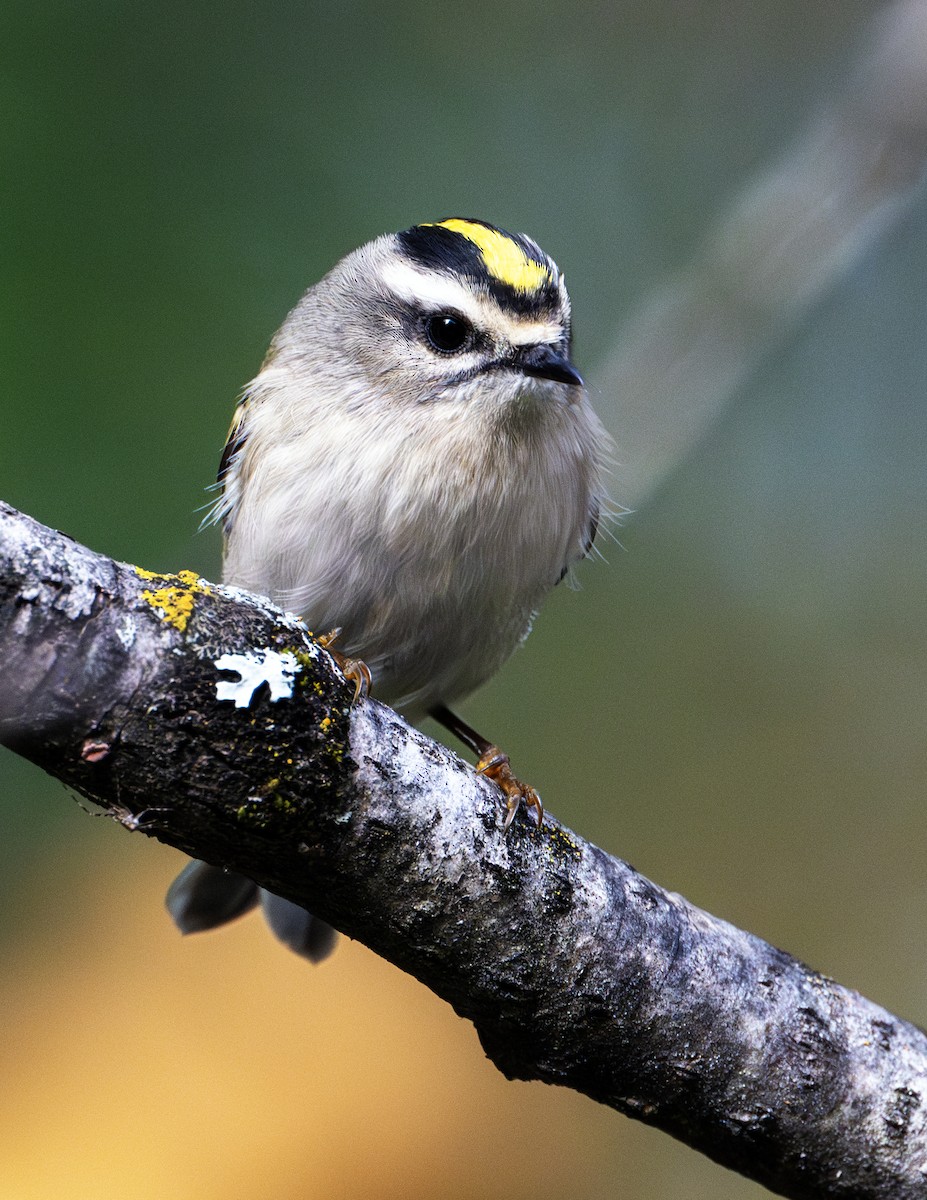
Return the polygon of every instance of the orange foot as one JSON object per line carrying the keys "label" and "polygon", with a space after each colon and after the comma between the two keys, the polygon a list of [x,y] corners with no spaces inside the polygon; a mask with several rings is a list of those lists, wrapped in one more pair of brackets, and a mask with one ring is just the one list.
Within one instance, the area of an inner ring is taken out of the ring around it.
{"label": "orange foot", "polygon": [[511,770],[509,757],[496,746],[490,746],[479,759],[476,765],[477,772],[492,780],[502,791],[506,799],[507,814],[504,821],[503,830],[507,831],[513,820],[522,801],[528,810],[534,810],[537,827],[540,828],[543,818],[543,808],[540,796],[535,789],[520,782]]}
{"label": "orange foot", "polygon": [[370,670],[362,660],[348,657],[333,649],[332,646],[341,634],[341,628],[337,627],[328,633],[317,637],[318,644],[330,654],[348,681],[354,683],[355,687],[354,704],[367,697],[371,691],[372,679]]}

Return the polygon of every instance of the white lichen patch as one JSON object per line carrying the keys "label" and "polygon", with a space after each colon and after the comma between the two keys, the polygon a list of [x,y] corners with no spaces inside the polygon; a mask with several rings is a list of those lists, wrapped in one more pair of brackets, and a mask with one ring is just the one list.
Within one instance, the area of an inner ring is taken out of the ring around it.
{"label": "white lichen patch", "polygon": [[216,683],[216,700],[233,702],[237,708],[249,708],[256,691],[266,684],[272,702],[292,697],[295,677],[301,668],[295,654],[288,651],[280,652],[270,648],[250,650],[242,654],[223,654],[213,662],[218,671],[236,672],[239,676],[238,680],[223,680]]}
{"label": "white lichen patch", "polygon": [[134,618],[129,614],[125,614],[119,618],[114,628],[115,636],[127,652],[133,645],[135,641],[137,633],[137,627]]}

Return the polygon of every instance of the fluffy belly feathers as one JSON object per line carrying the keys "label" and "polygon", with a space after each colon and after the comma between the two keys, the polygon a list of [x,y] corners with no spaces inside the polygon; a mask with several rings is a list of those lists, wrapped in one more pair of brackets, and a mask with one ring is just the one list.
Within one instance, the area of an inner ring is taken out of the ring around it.
{"label": "fluffy belly feathers", "polygon": [[[534,611],[568,565],[582,556],[594,497],[596,457],[582,435],[595,436],[580,406],[551,406],[519,434],[487,429],[484,454],[476,462],[454,443],[456,433],[463,447],[473,447],[473,431],[452,420],[429,429],[430,446],[413,445],[404,429],[329,429],[328,447],[315,436],[297,462],[291,445],[283,455],[253,436],[249,440],[254,456],[244,468],[240,504],[227,539],[225,581],[263,593],[300,616],[315,633],[342,627],[338,648],[371,667],[375,695],[414,714],[468,693],[492,676],[528,632]],[[323,491],[319,481],[333,479],[331,457],[341,464],[338,488]],[[361,453],[345,456],[344,439],[366,437]],[[567,424],[568,437],[552,438],[547,423]],[[255,490],[263,497],[259,520],[248,503]]]}

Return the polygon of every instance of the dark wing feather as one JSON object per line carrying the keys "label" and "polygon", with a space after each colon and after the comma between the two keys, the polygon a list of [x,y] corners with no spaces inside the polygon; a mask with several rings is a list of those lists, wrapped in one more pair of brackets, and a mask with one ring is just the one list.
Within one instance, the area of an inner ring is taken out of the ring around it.
{"label": "dark wing feather", "polygon": [[220,495],[209,516],[210,522],[221,520],[224,532],[227,536],[231,530],[234,514],[239,498],[237,494],[238,486],[237,469],[247,438],[244,419],[247,405],[247,397],[237,406],[220,459],[215,487],[220,490]]}
{"label": "dark wing feather", "polygon": [[[581,557],[587,556],[591,551],[599,527],[600,513],[600,506],[598,500],[592,499],[584,538],[583,549]],[[567,563],[562,570],[557,582],[561,582],[568,573],[572,563]]]}
{"label": "dark wing feather", "polygon": [[243,401],[237,408],[220,458],[216,482],[218,486],[224,487],[232,467],[233,459],[245,444],[246,436],[243,427],[245,405]]}

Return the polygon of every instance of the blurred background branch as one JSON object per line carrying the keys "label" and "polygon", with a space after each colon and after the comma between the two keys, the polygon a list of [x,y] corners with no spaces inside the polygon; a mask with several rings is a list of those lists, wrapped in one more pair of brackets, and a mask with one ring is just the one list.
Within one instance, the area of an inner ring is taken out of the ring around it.
{"label": "blurred background branch", "polygon": [[596,376],[619,446],[622,503],[638,510],[696,447],[763,356],[771,351],[814,303],[845,274],[922,194],[927,152],[927,7],[922,0],[902,0],[887,6],[870,29],[859,62],[838,96],[828,101],[778,163],[763,169],[705,236],[679,277],[661,286],[633,312]]}

